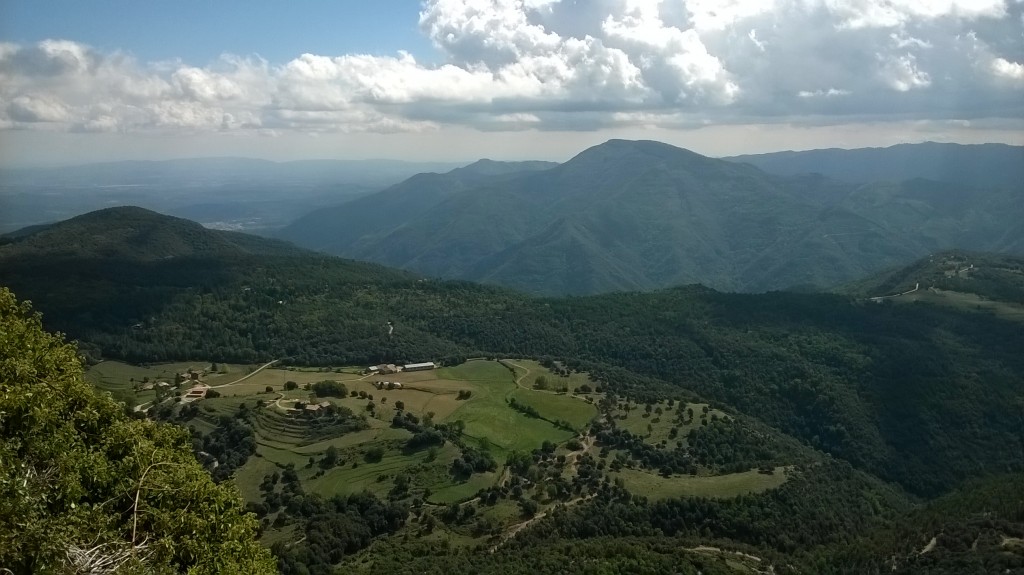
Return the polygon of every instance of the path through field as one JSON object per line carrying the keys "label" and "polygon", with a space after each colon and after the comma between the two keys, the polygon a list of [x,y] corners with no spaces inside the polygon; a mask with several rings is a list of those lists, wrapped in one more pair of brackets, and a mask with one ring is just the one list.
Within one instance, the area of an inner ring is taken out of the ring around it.
{"label": "path through field", "polygon": [[250,373],[234,381],[227,383],[215,386],[211,386],[210,389],[218,389],[234,385],[243,381],[255,375],[265,369],[271,366],[280,360],[275,359],[261,366]]}
{"label": "path through field", "polygon": [[[490,548],[490,552],[494,552],[499,547],[515,536],[519,532],[535,522],[543,518],[552,510],[559,506],[557,504],[548,509],[537,513],[531,518],[511,526],[509,530],[501,536],[500,540]],[[584,497],[579,497],[561,504],[566,507],[571,506],[590,499],[595,496],[592,494]]]}

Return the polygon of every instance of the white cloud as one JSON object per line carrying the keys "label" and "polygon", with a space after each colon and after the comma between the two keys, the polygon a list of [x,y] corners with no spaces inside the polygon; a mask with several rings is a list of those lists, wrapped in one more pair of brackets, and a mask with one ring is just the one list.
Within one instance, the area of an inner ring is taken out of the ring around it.
{"label": "white cloud", "polygon": [[35,123],[40,122],[63,122],[68,120],[70,115],[67,106],[60,101],[48,95],[21,95],[16,97],[7,105],[6,112],[9,118],[17,122]]}
{"label": "white cloud", "polygon": [[1005,0],[824,0],[825,6],[832,12],[840,17],[839,26],[853,28],[887,28],[900,26],[915,20],[932,20],[940,18],[954,18],[970,20],[981,18],[1000,18],[1006,15]]}
{"label": "white cloud", "polygon": [[0,129],[36,129],[90,132],[143,132],[147,131],[283,133],[423,132],[457,124],[487,130],[557,129],[588,130],[611,126],[653,125],[683,127],[709,123],[842,122],[851,117],[869,120],[974,120],[998,112],[1014,121],[1024,116],[1019,90],[1024,74],[1023,2],[1003,0],[427,0],[419,16],[420,28],[443,54],[442,63],[427,66],[405,52],[394,56],[302,54],[276,65],[256,57],[226,55],[206,65],[176,61],[143,63],[121,52],[102,52],[71,40],[49,40],[30,45],[0,43]]}
{"label": "white cloud", "polygon": [[881,72],[885,82],[895,90],[900,92],[904,92],[914,89],[925,88],[931,85],[931,79],[929,74],[919,69],[916,58],[912,53],[893,57],[878,56],[883,63]]}
{"label": "white cloud", "polygon": [[1001,57],[999,58],[994,58],[991,63],[991,71],[997,76],[1019,81],[1024,81],[1024,64],[1009,61]]}

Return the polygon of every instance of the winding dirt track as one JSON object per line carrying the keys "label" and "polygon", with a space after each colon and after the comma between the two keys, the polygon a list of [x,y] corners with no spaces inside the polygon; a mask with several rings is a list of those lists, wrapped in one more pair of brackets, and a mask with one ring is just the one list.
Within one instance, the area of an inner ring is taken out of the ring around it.
{"label": "winding dirt track", "polygon": [[280,361],[276,359],[267,363],[256,369],[250,373],[234,381],[227,383],[215,386],[211,386],[210,389],[218,389],[234,385],[243,381],[257,374],[267,368]]}

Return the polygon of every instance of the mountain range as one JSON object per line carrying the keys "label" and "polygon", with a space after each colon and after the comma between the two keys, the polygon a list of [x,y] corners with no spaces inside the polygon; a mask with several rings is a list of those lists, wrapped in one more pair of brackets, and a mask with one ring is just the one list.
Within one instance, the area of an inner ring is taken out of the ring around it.
{"label": "mountain range", "polygon": [[[443,174],[420,174],[386,190],[303,216],[276,234],[301,246],[351,258],[372,261],[429,275],[498,284],[541,295],[582,294],[650,289],[698,282],[717,289],[754,292],[804,286],[832,286],[947,248],[1024,253],[1024,199],[1019,181],[1013,186],[992,177],[986,182],[915,179],[855,184],[817,174],[775,175],[747,163],[714,159],[658,142],[613,140],[586,150],[561,165],[535,164],[475,165]],[[1021,148],[995,147],[992,164],[1019,153]],[[923,174],[942,176],[921,159]],[[934,156],[934,148],[924,147],[914,153]],[[988,157],[988,148],[966,155]]]}
{"label": "mountain range", "polygon": [[1024,178],[1024,147],[1001,144],[984,144],[966,145],[947,143],[926,142],[917,144],[901,144],[883,148],[840,149],[836,148],[802,151],[790,151],[729,157],[722,159],[751,164],[771,174],[790,175],[816,173],[848,183],[867,183],[883,181],[900,181],[920,178],[930,180],[954,183],[974,187],[1019,187]]}

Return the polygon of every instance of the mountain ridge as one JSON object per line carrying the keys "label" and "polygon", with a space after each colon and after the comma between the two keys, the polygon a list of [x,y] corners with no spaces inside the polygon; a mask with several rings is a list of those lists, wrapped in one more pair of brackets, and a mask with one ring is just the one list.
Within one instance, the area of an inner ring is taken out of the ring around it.
{"label": "mountain ridge", "polygon": [[[682,283],[704,283],[718,289],[755,292],[801,285],[833,286],[942,248],[1015,250],[1024,240],[1013,233],[1014,216],[1024,217],[1024,203],[1015,199],[1013,190],[972,188],[961,184],[916,179],[897,183],[845,184],[817,175],[778,176],[748,164],[715,159],[656,141],[612,140],[581,152],[565,163],[542,170],[473,179],[453,172],[428,182],[420,175],[388,189],[298,221],[279,235],[306,247],[411,270],[428,275],[495,283],[542,295],[599,293],[623,289],[652,289]],[[571,263],[580,281],[563,272],[574,254],[580,259]],[[561,235],[550,227],[562,221]],[[994,230],[1008,230],[996,238]]]}
{"label": "mountain ridge", "polygon": [[897,144],[893,146],[845,149],[834,148],[800,151],[785,151],[724,157],[724,160],[750,164],[774,174],[787,175],[818,173],[850,183],[868,183],[876,181],[899,181],[916,178],[922,178],[988,187],[1017,187],[1024,178],[1024,147],[997,143],[975,144],[960,144],[933,142],[924,142],[917,144]]}

